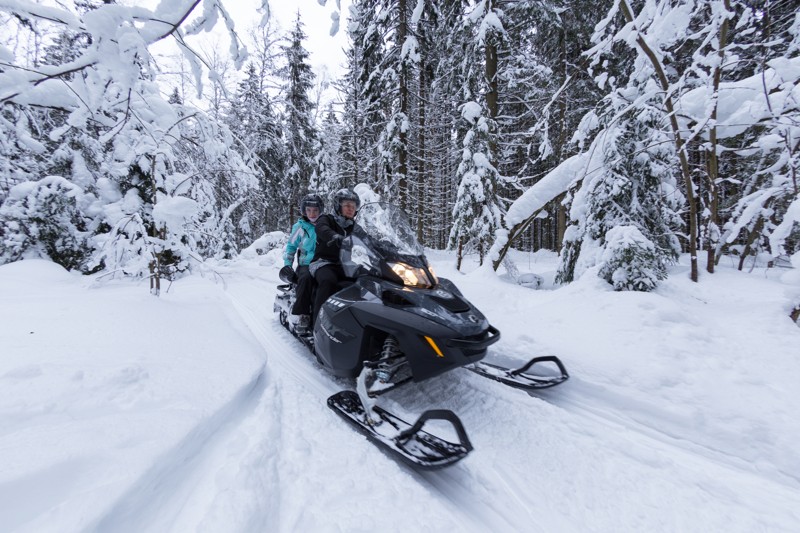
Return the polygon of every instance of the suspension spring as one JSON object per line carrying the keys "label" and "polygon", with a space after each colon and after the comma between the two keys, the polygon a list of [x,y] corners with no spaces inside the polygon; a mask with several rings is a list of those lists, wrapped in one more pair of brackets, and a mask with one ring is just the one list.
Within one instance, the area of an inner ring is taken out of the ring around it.
{"label": "suspension spring", "polygon": [[400,355],[401,353],[397,339],[393,335],[388,335],[384,342],[381,354],[381,359],[388,359]]}
{"label": "suspension spring", "polygon": [[[387,361],[401,355],[401,353],[397,339],[393,336],[389,335],[385,340],[382,349],[380,361]],[[390,363],[378,367],[375,371],[376,378],[385,383],[390,381],[394,373]]]}

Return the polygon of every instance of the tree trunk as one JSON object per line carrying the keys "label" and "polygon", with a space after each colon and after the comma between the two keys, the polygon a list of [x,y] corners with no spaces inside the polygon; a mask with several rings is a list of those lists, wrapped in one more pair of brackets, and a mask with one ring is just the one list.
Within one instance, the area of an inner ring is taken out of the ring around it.
{"label": "tree trunk", "polygon": [[[399,139],[398,160],[400,206],[404,209],[408,209],[408,186],[407,139],[406,124],[399,124]],[[408,68],[405,59],[401,59],[399,66],[399,101],[400,113],[404,122],[408,122],[408,101],[409,97],[408,80]],[[398,0],[398,10],[399,18],[397,36],[397,40],[398,46],[402,47],[407,39],[408,33],[407,6],[406,0]]]}
{"label": "tree trunk", "polygon": [[567,212],[566,208],[562,203],[565,197],[565,193],[558,197],[555,201],[557,205],[557,212],[556,216],[557,220],[557,237],[555,245],[556,251],[560,254],[563,245],[563,241],[567,225]]}
{"label": "tree trunk", "polygon": [[764,219],[761,217],[759,217],[751,232],[749,232],[745,248],[742,252],[737,270],[741,271],[747,256],[751,254],[752,245],[756,238],[761,235],[764,223]]}
{"label": "tree trunk", "polygon": [[[417,205],[417,235],[418,241],[424,245],[429,244],[424,237],[423,230],[424,204],[429,200],[429,195],[426,189],[427,174],[426,169],[426,103],[427,94],[426,85],[427,81],[426,70],[427,67],[424,59],[419,66],[419,97],[418,101],[419,125],[419,143],[418,147],[419,155],[419,159],[417,177],[418,192]],[[419,32],[424,36],[424,26],[420,25]],[[425,42],[424,37],[420,41]]]}
{"label": "tree trunk", "polygon": [[[495,124],[498,114],[498,88],[497,71],[498,67],[497,44],[497,36],[493,34],[487,35],[485,47],[485,76],[487,85],[486,100],[487,107],[492,124]],[[489,155],[491,163],[496,169],[498,164],[497,157],[497,148],[496,131],[490,129],[489,147],[491,152]],[[494,9],[495,0],[488,0],[487,11]],[[495,182],[492,187],[497,187]]]}
{"label": "tree trunk", "polygon": [[[709,133],[710,147],[707,164],[709,188],[709,202],[708,206],[710,213],[707,223],[707,269],[708,273],[714,273],[716,251],[719,238],[719,191],[718,187],[719,171],[717,132],[717,116],[719,93],[728,29],[728,19],[726,18],[722,23],[720,28],[718,49],[719,62],[714,70],[713,83],[713,106],[710,117],[712,126]],[[731,9],[730,0],[725,0],[725,9],[728,13]]]}

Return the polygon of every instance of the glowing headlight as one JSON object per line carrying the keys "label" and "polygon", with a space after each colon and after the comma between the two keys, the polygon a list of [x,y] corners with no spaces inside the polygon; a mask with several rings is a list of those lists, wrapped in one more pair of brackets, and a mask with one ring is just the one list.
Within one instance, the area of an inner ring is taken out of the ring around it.
{"label": "glowing headlight", "polygon": [[413,267],[405,263],[398,262],[394,263],[388,263],[394,273],[400,277],[405,285],[425,288],[429,288],[435,286],[435,275],[433,280],[431,280],[423,268]]}

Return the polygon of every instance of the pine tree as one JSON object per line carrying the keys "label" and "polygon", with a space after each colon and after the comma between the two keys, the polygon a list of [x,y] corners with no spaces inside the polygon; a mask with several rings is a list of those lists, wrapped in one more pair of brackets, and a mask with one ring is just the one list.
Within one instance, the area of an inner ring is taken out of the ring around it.
{"label": "pine tree", "polygon": [[675,157],[667,136],[659,127],[661,117],[657,101],[645,100],[632,106],[630,98],[638,92],[629,89],[612,94],[605,102],[607,108],[600,118],[607,126],[602,138],[602,168],[586,179],[572,201],[571,215],[574,227],[570,229],[556,280],[563,282],[572,281],[588,268],[599,264],[598,275],[613,285],[616,290],[650,291],[667,276],[667,266],[676,260],[681,249],[675,235],[680,230],[679,199],[673,161]]}
{"label": "pine tree", "polygon": [[[268,231],[285,227],[289,220],[285,207],[290,198],[282,183],[285,173],[286,155],[282,129],[279,121],[275,114],[269,97],[264,88],[264,79],[267,73],[256,68],[255,64],[251,63],[246,67],[246,77],[241,83],[230,104],[230,111],[226,120],[232,131],[236,132],[239,146],[256,170],[260,193],[244,209],[251,240]],[[230,194],[230,191],[219,190],[220,199]],[[232,203],[234,198],[229,198],[226,203]]]}
{"label": "pine tree", "polygon": [[457,249],[457,264],[459,269],[465,253],[477,251],[481,266],[501,223],[502,209],[498,196],[498,188],[502,180],[498,170],[497,115],[498,111],[497,58],[497,45],[502,40],[504,32],[501,20],[502,13],[491,0],[478,5],[468,16],[472,24],[467,26],[467,30],[472,32],[472,42],[467,41],[468,54],[462,63],[462,78],[470,93],[482,92],[483,104],[468,100],[461,108],[462,116],[470,126],[464,137],[462,158],[457,172],[459,183],[453,214],[453,227],[451,231],[449,247]]}
{"label": "pine tree", "polygon": [[372,189],[388,193],[388,182],[384,160],[378,147],[379,140],[387,122],[382,67],[385,61],[386,49],[384,38],[386,32],[384,19],[377,0],[357,0],[350,6],[350,21],[348,25],[348,34],[351,45],[347,52],[347,70],[342,81],[341,91],[344,99],[342,122],[342,179],[345,186],[353,186],[362,182],[368,183]]}
{"label": "pine tree", "polygon": [[308,61],[309,54],[302,44],[306,38],[298,10],[294,28],[290,34],[290,44],[284,47],[287,63],[282,72],[282,76],[285,81],[283,92],[284,122],[284,133],[286,148],[285,178],[283,184],[287,189],[287,214],[289,218],[289,225],[294,222],[294,207],[307,191],[310,179],[315,167],[316,139],[316,130],[313,120],[315,107],[309,96],[309,91],[314,87],[314,75]]}
{"label": "pine tree", "polygon": [[496,198],[495,191],[498,175],[497,170],[491,162],[490,122],[484,115],[485,111],[477,102],[468,102],[463,107],[463,117],[471,126],[464,139],[462,159],[458,169],[459,186],[453,213],[454,222],[450,235],[450,249],[457,249],[457,268],[460,268],[464,255],[473,252],[477,253],[482,265],[501,220],[501,212]]}
{"label": "pine tree", "polygon": [[16,261],[26,256],[47,257],[68,270],[84,267],[92,248],[86,242],[90,235],[87,229],[87,220],[79,205],[84,198],[84,193],[79,187],[58,176],[50,176],[34,182],[21,183],[11,190],[8,198],[0,206],[0,263]]}
{"label": "pine tree", "polygon": [[329,105],[323,121],[320,135],[319,151],[316,158],[316,167],[309,184],[309,189],[315,192],[324,198],[329,197],[336,191],[345,186],[342,180],[341,171],[341,142],[342,128],[331,103]]}
{"label": "pine tree", "polygon": [[[24,227],[39,228],[25,235],[27,241],[12,239],[29,251],[47,255],[82,271],[105,267],[109,272],[149,277],[154,294],[159,292],[161,279],[179,274],[214,248],[208,242],[225,240],[223,227],[240,203],[246,202],[257,184],[251,170],[231,148],[233,141],[229,132],[198,111],[165,100],[154,81],[156,73],[148,47],[164,36],[164,22],[175,21],[174,31],[196,6],[185,6],[185,13],[161,5],[153,14],[157,22],[128,19],[130,10],[88,1],[85,9],[106,10],[107,20],[120,24],[85,24],[79,15],[53,7],[47,16],[59,20],[66,31],[35,61],[51,63],[26,75],[24,83],[8,83],[27,67],[15,59],[0,71],[0,86],[7,87],[0,100],[4,106],[2,129],[13,123],[17,131],[15,142],[25,144],[38,160],[25,170],[32,181],[50,173],[59,175],[40,182],[17,183],[8,192],[15,197],[3,203],[3,231]],[[42,17],[40,10],[17,5],[13,8],[21,19],[36,21]],[[219,205],[214,185],[224,181],[235,201]],[[35,114],[31,111],[29,90],[40,91]],[[5,250],[2,260],[10,260],[17,252]],[[124,28],[126,40],[118,39],[120,28]],[[198,26],[186,28],[187,33],[196,32]]]}

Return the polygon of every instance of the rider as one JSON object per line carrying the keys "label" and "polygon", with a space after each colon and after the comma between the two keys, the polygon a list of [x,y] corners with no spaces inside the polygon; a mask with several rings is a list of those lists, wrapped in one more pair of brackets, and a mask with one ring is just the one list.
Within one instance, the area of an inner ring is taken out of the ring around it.
{"label": "rider", "polygon": [[309,193],[301,199],[299,204],[301,217],[293,226],[283,256],[285,268],[291,269],[296,252],[298,256],[296,296],[290,320],[300,330],[308,329],[310,325],[310,317],[313,279],[309,271],[309,265],[314,257],[317,238],[316,233],[316,223],[320,220],[320,216],[324,207],[324,203],[321,197],[313,193]]}
{"label": "rider", "polygon": [[317,282],[317,286],[313,308],[313,317],[315,320],[325,300],[337,291],[339,281],[345,279],[339,256],[342,240],[353,232],[355,225],[354,218],[360,206],[360,198],[353,190],[344,188],[337,191],[333,197],[333,214],[325,214],[318,219],[316,230],[317,239],[314,259],[310,266],[310,270]]}

